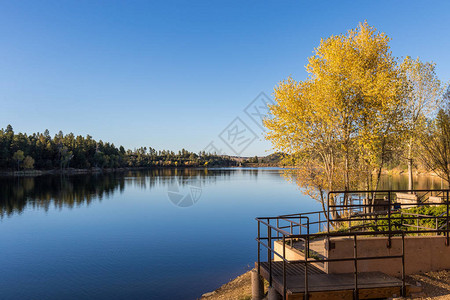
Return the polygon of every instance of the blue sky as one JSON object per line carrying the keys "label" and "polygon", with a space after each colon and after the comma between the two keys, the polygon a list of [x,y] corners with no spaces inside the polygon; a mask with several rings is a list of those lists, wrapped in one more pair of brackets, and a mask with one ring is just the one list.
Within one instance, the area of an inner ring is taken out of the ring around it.
{"label": "blue sky", "polygon": [[392,38],[391,46],[394,56],[401,57],[408,55],[435,62],[440,79],[448,83],[450,76],[450,30],[450,1],[191,1],[0,1],[0,128],[10,123],[15,130],[30,133],[49,129],[52,135],[61,130],[65,133],[90,134],[95,138],[132,148],[140,146],[174,150],[185,148],[192,151],[202,150],[212,141],[225,153],[234,154],[218,136],[237,116],[259,137],[240,154],[246,156],[269,154],[271,145],[261,139],[261,131],[242,110],[261,92],[271,95],[275,84],[291,75],[298,81],[306,77],[304,66],[322,37],[343,33],[365,20]]}

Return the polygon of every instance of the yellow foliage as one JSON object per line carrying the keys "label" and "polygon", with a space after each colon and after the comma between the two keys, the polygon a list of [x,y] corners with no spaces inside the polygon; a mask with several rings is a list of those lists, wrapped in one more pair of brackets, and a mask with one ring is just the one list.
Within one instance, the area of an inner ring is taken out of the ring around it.
{"label": "yellow foliage", "polygon": [[409,88],[405,96],[406,105],[405,116],[402,125],[403,132],[405,137],[406,151],[407,152],[405,156],[409,159],[413,159],[415,147],[414,147],[425,128],[427,119],[433,118],[437,113],[442,97],[443,91],[441,83],[436,74],[435,68],[435,64],[431,62],[421,62],[419,58],[414,60],[408,55],[401,64],[401,68],[407,81]]}
{"label": "yellow foliage", "polygon": [[315,162],[315,171],[325,176],[319,180],[327,191],[338,186],[339,173],[343,173],[343,187],[348,189],[359,175],[361,162],[366,167],[376,168],[382,163],[387,139],[393,135],[403,117],[404,105],[403,99],[407,89],[406,79],[390,50],[388,37],[365,22],[347,33],[322,39],[313,56],[309,58],[306,68],[309,74],[307,80],[299,81],[289,78],[279,83],[274,92],[275,104],[270,107],[273,118],[266,120],[265,125],[269,130],[266,136],[276,149],[289,153],[303,153],[304,161]]}

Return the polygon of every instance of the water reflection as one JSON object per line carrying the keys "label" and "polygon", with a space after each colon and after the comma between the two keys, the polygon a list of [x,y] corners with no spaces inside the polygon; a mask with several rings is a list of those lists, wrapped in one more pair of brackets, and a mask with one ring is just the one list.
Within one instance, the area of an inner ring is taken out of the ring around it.
{"label": "water reflection", "polygon": [[[306,181],[301,172],[295,169],[286,170],[282,173],[284,178],[288,181],[295,182],[297,186],[313,198],[320,198],[316,195],[319,193],[320,187],[311,185],[313,183]],[[383,175],[381,176],[378,190],[408,190],[408,176],[405,174],[397,174],[395,175]],[[446,189],[449,185],[442,179],[436,176],[423,175],[419,175],[413,177],[413,183],[414,189],[418,190],[423,189]]]}
{"label": "water reflection", "polygon": [[[214,184],[218,178],[225,180],[237,172],[245,172],[249,176],[257,180],[259,169],[235,169],[160,169],[140,171],[131,171],[101,174],[88,174],[68,176],[45,176],[18,178],[5,177],[0,179],[0,217],[9,216],[22,213],[26,207],[35,209],[39,208],[47,211],[52,205],[56,208],[66,207],[71,208],[82,205],[88,205],[95,200],[101,201],[103,198],[107,198],[116,192],[123,192],[127,186],[143,189],[151,189],[155,187],[168,186],[176,184],[182,186],[187,185],[194,179],[202,185]],[[414,176],[414,189],[437,189],[449,187],[442,179],[434,176]],[[380,189],[408,189],[408,177],[404,175],[383,175],[380,184]],[[283,173],[290,173],[284,178],[291,179],[295,171],[290,170]],[[277,177],[280,175],[277,171],[272,174]],[[296,180],[297,184],[303,181]]]}
{"label": "water reflection", "polygon": [[[0,213],[3,217],[0,228],[2,243],[0,247],[0,263],[3,271],[0,275],[0,287],[4,299],[148,299],[150,294],[155,299],[195,299],[203,293],[214,289],[251,267],[255,260],[256,216],[268,216],[321,210],[320,204],[303,195],[296,186],[285,181],[281,175],[285,171],[278,169],[176,169],[136,171],[93,175],[59,176],[44,176],[32,178],[0,178]],[[193,179],[200,181],[203,189],[201,199],[192,209],[181,209],[174,206],[168,196],[168,189],[171,184],[189,185]],[[407,176],[397,176],[382,181],[392,188],[404,188],[407,183]],[[417,179],[417,188],[440,185],[440,179],[421,177]]]}
{"label": "water reflection", "polygon": [[[418,176],[414,176],[413,183],[414,181],[414,189],[445,189],[449,186],[445,181],[440,178],[435,176],[420,175]],[[385,190],[397,190],[408,189],[408,176],[404,174],[398,175],[383,175],[381,178],[380,189]]]}
{"label": "water reflection", "polygon": [[124,190],[124,178],[116,174],[110,174],[101,176],[89,175],[80,175],[68,177],[58,176],[46,176],[22,178],[0,178],[0,213],[1,217],[8,216],[18,213],[19,215],[28,206],[35,209],[40,207],[46,211],[53,205],[57,208],[67,207],[71,208],[84,204],[88,205],[95,199],[101,199],[108,196],[118,190]]}
{"label": "water reflection", "polygon": [[[64,207],[71,208],[83,205],[88,205],[93,201],[100,201],[111,196],[117,192],[123,192],[125,188],[130,187],[145,189],[170,186],[175,184],[180,186],[189,185],[193,178],[203,186],[215,183],[219,177],[221,181],[229,179],[232,173],[243,172],[256,180],[258,176],[258,169],[161,169],[119,172],[100,174],[84,174],[68,176],[44,176],[17,178],[7,177],[0,178],[0,218],[16,214],[20,214],[27,208],[48,210],[52,206],[59,209]],[[274,176],[279,176],[276,172]]]}

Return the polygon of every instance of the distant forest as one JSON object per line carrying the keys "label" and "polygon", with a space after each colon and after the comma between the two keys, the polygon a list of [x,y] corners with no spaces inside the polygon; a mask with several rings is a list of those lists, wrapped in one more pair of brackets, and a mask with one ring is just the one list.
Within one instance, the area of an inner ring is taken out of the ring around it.
{"label": "distant forest", "polygon": [[117,147],[112,143],[97,141],[88,135],[84,137],[80,135],[76,136],[72,133],[64,135],[61,131],[52,137],[47,129],[42,133],[37,132],[29,135],[22,133],[15,133],[11,125],[7,125],[6,129],[0,129],[0,169],[5,171],[39,170],[52,170],[56,169],[65,170],[69,168],[80,169],[102,168],[169,167],[237,166],[239,162],[227,156],[221,156],[204,152],[196,153],[183,149],[177,153],[165,150],[158,151],[150,147],[143,147],[133,150],[126,149],[122,146]]}

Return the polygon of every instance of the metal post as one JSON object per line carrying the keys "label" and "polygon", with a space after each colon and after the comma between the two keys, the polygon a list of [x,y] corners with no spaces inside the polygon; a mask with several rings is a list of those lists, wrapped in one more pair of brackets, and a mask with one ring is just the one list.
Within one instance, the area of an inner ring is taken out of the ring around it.
{"label": "metal post", "polygon": [[269,265],[269,285],[271,288],[272,284],[272,267],[271,250],[272,246],[271,237],[271,233],[270,222],[268,218],[267,220],[267,224],[268,222],[269,226],[267,226],[268,243],[267,256],[267,257]]}
{"label": "metal post", "polygon": [[[290,233],[292,236],[293,232],[293,224],[294,223],[290,222]],[[290,238],[290,246],[293,247],[293,240],[294,239]],[[301,224],[300,222],[299,224]],[[300,226],[301,228],[301,225]]]}
{"label": "metal post", "polygon": [[318,232],[322,231],[321,230],[321,214],[319,210],[318,217]]}
{"label": "metal post", "polygon": [[[347,211],[348,225],[348,226],[351,231],[350,227],[351,229],[351,208],[353,206],[350,206],[350,207]],[[349,204],[352,205],[352,203]]]}
{"label": "metal post", "polygon": [[[417,214],[416,219],[416,230],[419,231],[419,217]],[[418,231],[417,234],[418,237],[420,235]]]}
{"label": "metal post", "polygon": [[310,242],[309,238],[310,232],[309,227],[310,229],[309,218],[308,216],[307,219],[307,235],[308,239],[307,237],[308,246],[307,244],[308,248],[307,256],[309,259],[309,252]]}
{"label": "metal post", "polygon": [[402,230],[402,296],[405,297],[406,295],[406,284],[405,267],[405,234]]}
{"label": "metal post", "polygon": [[[391,246],[391,192],[388,192],[388,233],[388,240],[387,247],[390,248]],[[374,200],[375,202],[375,199]]]}
{"label": "metal post", "polygon": [[[276,219],[277,224],[277,228],[279,228],[279,219]],[[278,230],[277,232],[277,237],[279,237],[279,233],[280,234]]]}
{"label": "metal post", "polygon": [[285,258],[286,260],[285,253],[285,235],[283,235],[283,299],[286,299],[286,289],[287,291],[286,282],[286,263]]}
{"label": "metal post", "polygon": [[331,232],[330,231],[330,218],[331,220],[330,211],[330,193],[328,193],[327,198],[327,216],[328,214],[327,223],[327,233]]}
{"label": "metal post", "polygon": [[446,246],[449,246],[450,244],[450,237],[449,235],[450,231],[449,214],[449,194],[450,190],[447,190],[447,195],[446,199],[447,201],[446,206],[447,210],[446,223],[447,230],[446,237]]}
{"label": "metal post", "polygon": [[299,233],[301,236],[302,232],[303,223],[302,225],[302,219],[303,218],[299,217],[299,225],[300,223],[299,228]]}
{"label": "metal post", "polygon": [[257,271],[259,276],[260,274],[260,223],[258,219],[258,231],[257,229],[258,233],[257,232],[258,236],[258,246],[257,257],[258,255],[257,260],[258,264],[257,265]]}
{"label": "metal post", "polygon": [[354,234],[354,279],[355,283],[354,288],[354,299],[357,300],[359,299],[358,286],[358,275],[357,254],[357,236],[358,235]]}
{"label": "metal post", "polygon": [[307,300],[309,299],[308,288],[308,266],[307,253],[309,253],[309,235],[306,236],[305,245],[305,279],[304,286],[305,284],[304,291],[304,299]]}
{"label": "metal post", "polygon": [[329,249],[330,245],[330,239],[329,235],[330,229],[330,218],[331,220],[330,211],[330,191],[327,195],[327,228],[326,247],[329,247],[326,249]]}
{"label": "metal post", "polygon": [[404,213],[400,212],[401,222],[401,229],[403,233],[403,227],[405,227],[404,224],[404,219],[403,214]]}

